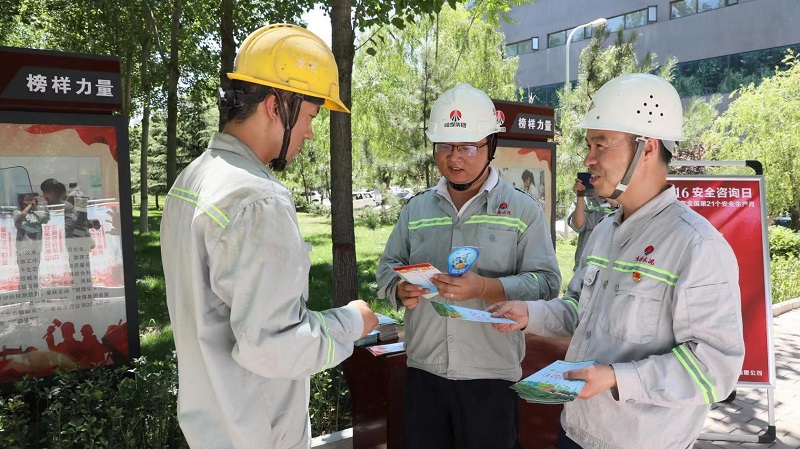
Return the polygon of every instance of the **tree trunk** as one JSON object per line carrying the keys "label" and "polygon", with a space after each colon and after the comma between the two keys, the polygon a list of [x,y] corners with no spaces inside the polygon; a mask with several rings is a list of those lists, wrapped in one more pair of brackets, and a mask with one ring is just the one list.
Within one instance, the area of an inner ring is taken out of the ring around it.
{"label": "tree trunk", "polygon": [[148,37],[145,37],[142,43],[140,66],[140,75],[143,98],[143,109],[140,164],[140,233],[147,233],[149,229],[148,220],[148,166],[147,162],[148,158],[150,115],[150,85],[148,71],[150,41]]}
{"label": "tree trunk", "polygon": [[178,84],[180,75],[179,66],[179,52],[180,20],[182,12],[182,0],[173,0],[170,46],[169,77],[168,93],[167,118],[167,192],[171,188],[177,176],[177,126],[178,104]]}
{"label": "tree trunk", "polygon": [[[221,54],[220,87],[224,90],[230,89],[230,80],[227,76],[227,73],[232,72],[234,64],[236,52],[236,44],[234,38],[233,9],[233,0],[222,0],[221,5],[221,20],[220,24]],[[227,110],[220,110],[218,130],[222,131],[226,122],[227,115]]]}
{"label": "tree trunk", "polygon": [[[339,112],[331,112],[330,124],[331,154],[331,198],[333,261],[333,292],[334,306],[341,306],[357,298],[358,290],[352,195],[352,148],[351,115]],[[347,107],[351,107],[352,70],[355,50],[354,45],[354,33],[351,22],[352,0],[333,0],[331,11],[332,35],[332,48],[339,70],[340,98]]]}

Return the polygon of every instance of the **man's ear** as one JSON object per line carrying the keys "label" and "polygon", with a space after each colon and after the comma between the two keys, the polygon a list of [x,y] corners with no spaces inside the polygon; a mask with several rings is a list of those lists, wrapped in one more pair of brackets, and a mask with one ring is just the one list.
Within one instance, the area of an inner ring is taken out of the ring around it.
{"label": "man's ear", "polygon": [[280,121],[280,117],[278,101],[276,95],[270,93],[258,107],[264,107],[268,117],[273,120]]}
{"label": "man's ear", "polygon": [[643,161],[648,162],[652,159],[658,159],[659,155],[659,141],[654,138],[647,138],[645,146],[640,157]]}

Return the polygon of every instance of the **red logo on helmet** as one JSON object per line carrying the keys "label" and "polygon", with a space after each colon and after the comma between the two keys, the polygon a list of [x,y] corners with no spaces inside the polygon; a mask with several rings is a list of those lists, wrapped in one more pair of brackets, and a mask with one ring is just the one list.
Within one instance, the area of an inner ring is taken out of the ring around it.
{"label": "red logo on helmet", "polygon": [[644,250],[644,254],[647,255],[651,254],[654,250],[654,247],[651,245],[645,248],[647,249]]}
{"label": "red logo on helmet", "polygon": [[450,120],[454,122],[457,122],[461,120],[462,115],[461,111],[457,110],[453,110],[450,114]]}
{"label": "red logo on helmet", "polygon": [[501,126],[504,124],[505,118],[503,111],[499,110],[497,110],[495,114],[498,122]]}

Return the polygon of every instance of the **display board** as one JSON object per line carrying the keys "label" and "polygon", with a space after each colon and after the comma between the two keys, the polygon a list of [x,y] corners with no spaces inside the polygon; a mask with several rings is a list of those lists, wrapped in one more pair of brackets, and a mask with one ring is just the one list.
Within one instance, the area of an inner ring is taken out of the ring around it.
{"label": "display board", "polygon": [[745,387],[775,387],[776,382],[772,335],[771,293],[766,213],[766,200],[763,176],[715,176],[671,175],[667,181],[675,186],[679,199],[712,223],[732,247],[738,261],[745,346],[745,357],[738,385]]}
{"label": "display board", "polygon": [[0,112],[0,388],[26,375],[46,376],[59,369],[121,364],[139,355],[138,325],[134,285],[127,122],[123,117],[77,114]]}

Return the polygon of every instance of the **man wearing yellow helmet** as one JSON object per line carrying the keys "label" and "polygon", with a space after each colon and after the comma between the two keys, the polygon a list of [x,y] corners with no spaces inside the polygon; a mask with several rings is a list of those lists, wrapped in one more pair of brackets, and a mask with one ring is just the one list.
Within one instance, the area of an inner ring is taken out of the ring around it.
{"label": "man wearing yellow helmet", "polygon": [[352,353],[354,341],[371,331],[378,321],[365,302],[355,299],[346,306],[319,312],[307,310],[309,265],[308,244],[302,240],[291,195],[269,169],[281,170],[298,154],[304,141],[313,137],[311,124],[321,105],[335,111],[349,112],[339,99],[337,66],[330,50],[316,35],[293,25],[271,25],[253,32],[241,45],[231,77],[231,89],[220,93],[220,106],[228,111],[228,121],[223,131],[212,136],[208,149],[182,172],[167,196],[161,227],[161,243],[169,312],[178,357],[179,375],[179,421],[190,447],[231,448],[310,448],[310,428],[308,405],[310,375],[339,364]]}
{"label": "man wearing yellow helmet", "polygon": [[683,117],[681,99],[671,83],[652,74],[623,74],[600,87],[580,127],[587,129],[585,163],[597,196],[619,200],[621,207],[598,224],[588,241],[565,297],[548,301],[513,301],[491,305],[492,314],[518,321],[516,325],[495,325],[502,333],[519,330],[552,337],[572,337],[565,360],[599,362],[584,369],[565,372],[565,378],[587,381],[577,400],[565,404],[558,449],[590,448],[663,449],[691,447],[702,429],[711,404],[729,396],[742,368],[744,350],[737,260],[729,244],[709,222],[680,201],[666,177],[675,142],[682,140]]}

